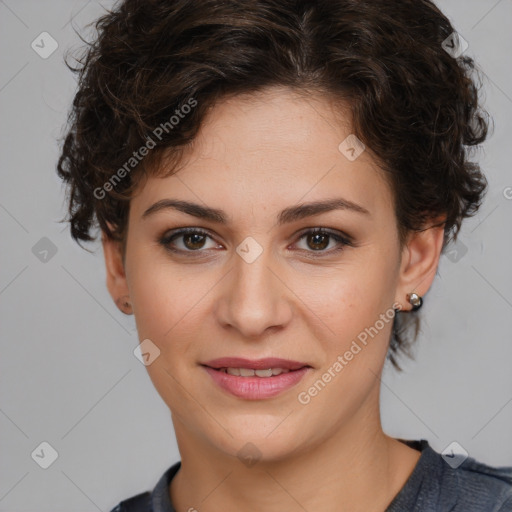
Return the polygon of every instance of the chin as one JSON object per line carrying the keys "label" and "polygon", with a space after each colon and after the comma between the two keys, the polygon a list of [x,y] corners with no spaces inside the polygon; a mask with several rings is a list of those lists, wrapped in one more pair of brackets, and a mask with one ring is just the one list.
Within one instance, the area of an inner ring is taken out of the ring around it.
{"label": "chin", "polygon": [[[237,418],[233,418],[232,421],[224,421],[223,425],[229,433],[222,429],[216,428],[217,435],[213,438],[211,430],[205,431],[204,435],[209,439],[209,443],[217,449],[227,455],[234,456],[248,467],[263,462],[274,463],[283,461],[294,455],[301,448],[308,444],[308,438],[312,438],[300,426],[292,423],[290,418],[283,420],[285,416],[277,418],[273,415],[263,415],[259,416],[252,414]],[[285,427],[283,424],[290,421]]]}

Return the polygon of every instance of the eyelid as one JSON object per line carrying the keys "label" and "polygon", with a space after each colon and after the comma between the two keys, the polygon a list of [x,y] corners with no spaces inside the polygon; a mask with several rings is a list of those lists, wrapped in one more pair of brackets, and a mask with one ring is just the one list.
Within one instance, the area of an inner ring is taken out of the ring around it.
{"label": "eyelid", "polygon": [[170,243],[173,238],[177,238],[178,239],[183,236],[189,234],[197,234],[205,236],[211,239],[217,243],[214,236],[207,230],[203,228],[197,227],[184,227],[182,228],[178,228],[167,231],[161,236],[158,239],[159,243],[169,250],[176,253],[188,253],[190,254],[203,252],[210,249],[200,249],[196,251],[189,250],[173,249],[170,248]]}
{"label": "eyelid", "polygon": [[323,227],[319,227],[307,228],[298,232],[295,236],[296,240],[295,244],[299,242],[307,235],[312,235],[319,234],[326,235],[336,242],[336,246],[328,250],[318,250],[318,251],[303,249],[298,249],[298,251],[305,255],[306,258],[313,259],[318,259],[327,258],[338,255],[348,247],[356,247],[352,237],[341,231]]}
{"label": "eyelid", "polygon": [[311,227],[303,229],[297,232],[294,236],[300,238],[306,234],[313,234],[320,233],[343,239],[347,244],[353,244],[353,238],[349,235],[342,231],[325,227],[319,226],[316,227]]}

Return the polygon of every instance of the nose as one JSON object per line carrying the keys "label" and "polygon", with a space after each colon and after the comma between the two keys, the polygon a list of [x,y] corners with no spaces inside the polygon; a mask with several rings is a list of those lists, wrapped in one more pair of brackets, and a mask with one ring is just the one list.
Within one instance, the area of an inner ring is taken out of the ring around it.
{"label": "nose", "polygon": [[216,306],[216,317],[223,327],[236,329],[241,337],[249,339],[260,339],[271,331],[284,328],[291,320],[293,311],[292,302],[293,293],[285,282],[270,249],[266,248],[254,261],[246,260],[237,253],[233,256],[234,266],[224,280]]}

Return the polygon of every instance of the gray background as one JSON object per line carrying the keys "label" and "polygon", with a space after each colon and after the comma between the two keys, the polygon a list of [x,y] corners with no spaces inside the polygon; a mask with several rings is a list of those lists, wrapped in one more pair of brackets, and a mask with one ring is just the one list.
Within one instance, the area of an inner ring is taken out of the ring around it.
{"label": "gray background", "polygon": [[[92,255],[75,245],[64,225],[57,222],[64,213],[63,190],[54,170],[58,152],[57,142],[75,89],[75,79],[63,64],[63,51],[81,44],[72,26],[87,34],[86,25],[103,12],[97,1],[30,1],[0,0],[0,52],[1,172],[0,209],[2,252],[0,271],[1,356],[0,421],[1,436],[0,511],[73,511],[108,510],[122,499],[153,487],[165,468],[179,459],[169,411],[154,389],[144,367],[132,354],[138,342],[133,320],[118,311],[106,290],[102,253],[98,242]],[[512,465],[512,335],[512,223],[512,198],[511,151],[512,112],[511,47],[512,0],[445,0],[438,2],[470,45],[466,52],[477,59],[485,73],[486,106],[495,120],[495,132],[478,155],[491,185],[481,212],[465,224],[456,251],[442,257],[437,278],[426,299],[422,334],[418,342],[416,363],[407,363],[403,375],[386,368],[382,388],[383,425],[389,434],[406,438],[427,438],[439,452],[455,439],[471,456],[494,465]],[[30,46],[42,31],[48,31],[60,46],[48,59],[42,59]],[[30,456],[43,440],[51,444],[60,456],[44,471]],[[44,236],[51,240],[57,252],[44,255]]]}

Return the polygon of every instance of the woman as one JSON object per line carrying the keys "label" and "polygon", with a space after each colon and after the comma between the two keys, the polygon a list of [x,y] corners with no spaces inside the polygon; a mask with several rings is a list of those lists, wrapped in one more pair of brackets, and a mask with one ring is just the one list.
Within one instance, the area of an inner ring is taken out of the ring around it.
{"label": "woman", "polygon": [[153,491],[122,502],[114,511],[316,510],[333,511],[512,511],[512,468],[493,468],[453,451],[443,459],[425,440],[409,441],[392,438],[382,431],[379,408],[380,376],[387,355],[398,368],[398,355],[412,343],[417,313],[433,281],[442,249],[455,238],[463,220],[477,211],[487,185],[479,167],[469,159],[468,150],[486,140],[487,124],[479,103],[472,60],[461,53],[462,43],[447,19],[430,1],[402,0],[396,2],[340,0],[309,1],[125,0],[96,23],[98,33],[77,70],[80,82],[57,171],[68,185],[71,234],[78,241],[92,240],[95,223],[101,228],[109,292],[121,311],[135,315],[142,359],[156,388],[170,410],[181,457],[160,479]]}

